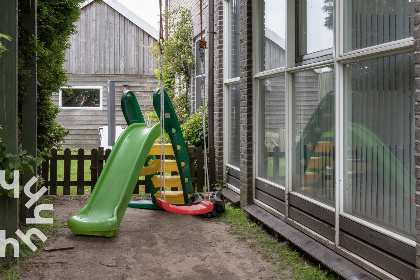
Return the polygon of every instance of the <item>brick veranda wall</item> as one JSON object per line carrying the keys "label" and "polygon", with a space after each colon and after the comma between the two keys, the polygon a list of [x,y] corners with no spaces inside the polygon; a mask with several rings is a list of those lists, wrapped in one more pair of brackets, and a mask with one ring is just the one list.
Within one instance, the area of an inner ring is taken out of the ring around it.
{"label": "brick veranda wall", "polygon": [[415,52],[414,56],[415,66],[415,91],[416,89],[415,97],[415,145],[416,183],[416,221],[415,223],[417,231],[416,240],[417,244],[416,249],[416,279],[420,280],[420,232],[419,234],[420,228],[420,0],[415,0],[415,15],[414,44]]}
{"label": "brick veranda wall", "polygon": [[252,179],[253,177],[253,147],[252,142],[253,132],[252,111],[252,29],[252,0],[244,0],[240,2],[240,182],[241,200],[240,198],[241,207],[245,206],[252,201],[253,197]]}
{"label": "brick veranda wall", "polygon": [[215,0],[214,7],[215,8],[214,15],[215,32],[214,37],[214,54],[215,58],[214,60],[215,64],[214,73],[214,135],[216,172],[216,180],[222,181],[224,176],[223,169],[224,168],[223,163],[223,34],[223,12],[224,0]]}

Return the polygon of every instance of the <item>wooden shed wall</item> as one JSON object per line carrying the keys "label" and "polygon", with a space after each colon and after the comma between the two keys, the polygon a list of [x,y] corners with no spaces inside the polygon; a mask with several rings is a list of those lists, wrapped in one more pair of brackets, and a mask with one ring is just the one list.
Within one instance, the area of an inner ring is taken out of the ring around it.
{"label": "wooden shed wall", "polygon": [[[129,84],[129,89],[135,93],[144,116],[145,113],[153,110],[152,99],[153,90],[157,87],[157,79],[153,76],[127,75],[91,75],[69,74],[68,86],[102,86],[103,94],[103,105],[102,110],[80,109],[65,109],[61,108],[60,112],[57,117],[57,122],[70,131],[63,144],[64,147],[90,149],[99,147],[100,143],[99,131],[99,127],[106,126],[108,122],[107,114],[107,86],[108,80],[112,80],[116,81],[116,92],[115,96],[116,112],[116,126],[127,127],[121,108],[121,99],[123,92],[123,84]],[[52,98],[54,103],[58,104],[59,94],[55,93]]]}
{"label": "wooden shed wall", "polygon": [[156,40],[151,36],[121,14],[105,3],[100,4],[93,2],[82,9],[80,19],[77,23],[77,33],[71,36],[70,41],[71,46],[66,55],[66,62],[64,68],[68,73],[87,74],[128,74],[153,75],[157,65],[156,59],[150,56],[150,47]]}
{"label": "wooden shed wall", "polygon": [[[107,83],[110,79],[116,82],[116,126],[127,127],[121,108],[121,98],[123,91],[123,84],[129,84],[129,89],[135,92],[141,108],[142,112],[153,110],[151,96],[158,83],[153,70],[158,68],[156,59],[150,56],[151,47],[156,41],[152,36],[104,2],[100,3],[93,2],[82,8],[80,18],[76,25],[77,32],[70,37],[70,47],[67,52],[64,68],[69,78],[67,85],[72,86],[101,86],[103,94],[103,105],[102,110],[81,109],[61,109],[57,117],[57,122],[70,131],[63,144],[63,147],[91,149],[100,146],[99,127],[106,126],[108,122],[107,115]],[[59,99],[59,93],[55,93],[52,98],[54,103],[58,105]]]}

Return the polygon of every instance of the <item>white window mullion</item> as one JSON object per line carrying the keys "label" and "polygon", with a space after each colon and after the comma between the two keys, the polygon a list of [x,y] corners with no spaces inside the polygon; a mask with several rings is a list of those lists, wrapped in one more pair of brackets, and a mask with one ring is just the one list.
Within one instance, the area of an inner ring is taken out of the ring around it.
{"label": "white window mullion", "polygon": [[[344,104],[344,65],[336,61],[334,65],[335,71],[335,144],[336,148],[335,159],[335,170],[336,168],[335,177],[335,242],[336,246],[339,246],[339,237],[340,227],[339,222],[340,214],[343,208],[343,193],[345,176],[344,173],[344,160],[345,156],[344,153],[345,149],[344,140],[345,137],[344,132],[345,123],[344,122],[345,117]],[[345,34],[343,33],[344,27],[344,6],[343,1],[336,1],[334,21],[335,45],[333,53],[335,58],[341,55],[344,49],[344,39]]]}

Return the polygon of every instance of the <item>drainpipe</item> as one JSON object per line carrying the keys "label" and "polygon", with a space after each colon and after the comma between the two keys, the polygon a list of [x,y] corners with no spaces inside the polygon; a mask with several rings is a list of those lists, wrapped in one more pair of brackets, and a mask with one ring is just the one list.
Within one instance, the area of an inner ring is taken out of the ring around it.
{"label": "drainpipe", "polygon": [[[166,17],[165,18],[165,40],[168,40],[168,35],[169,37],[168,30],[168,23]],[[169,0],[165,0],[165,12],[169,11]]]}
{"label": "drainpipe", "polygon": [[[208,61],[208,135],[209,151],[214,150],[214,0],[209,0],[209,23],[208,34],[209,38]],[[213,156],[210,156],[209,168],[209,174],[210,186],[214,185],[215,181],[215,158],[213,152]]]}

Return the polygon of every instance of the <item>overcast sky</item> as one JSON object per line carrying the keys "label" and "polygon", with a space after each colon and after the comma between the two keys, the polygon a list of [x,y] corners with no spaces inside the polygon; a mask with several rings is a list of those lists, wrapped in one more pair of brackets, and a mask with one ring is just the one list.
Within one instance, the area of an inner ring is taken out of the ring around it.
{"label": "overcast sky", "polygon": [[157,0],[116,0],[125,6],[133,12],[139,16],[148,23],[157,29],[159,28],[159,1]]}

